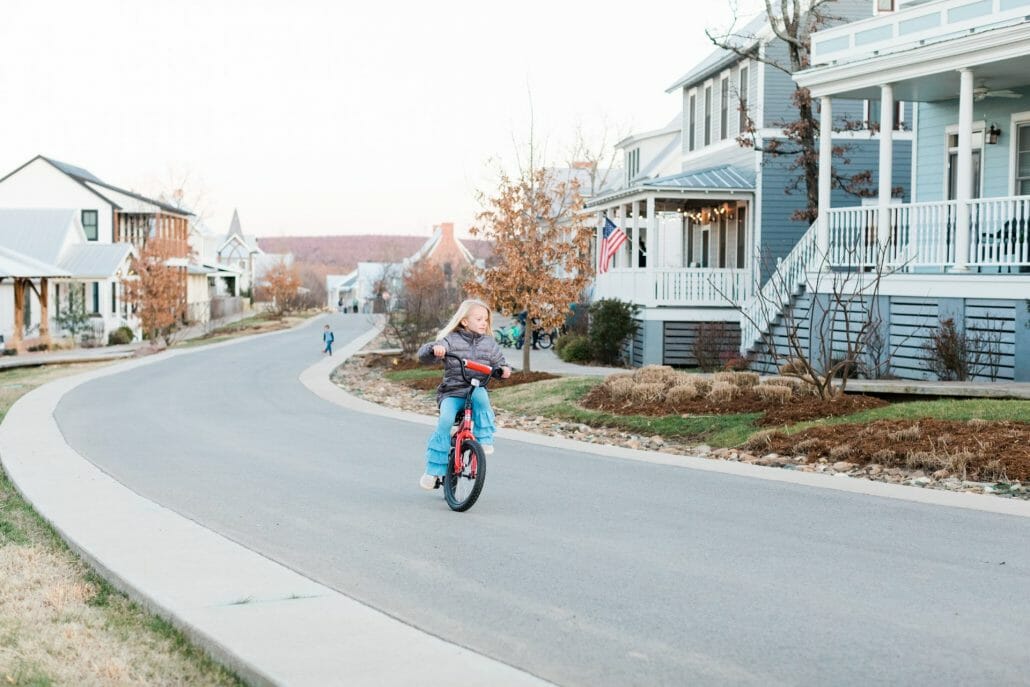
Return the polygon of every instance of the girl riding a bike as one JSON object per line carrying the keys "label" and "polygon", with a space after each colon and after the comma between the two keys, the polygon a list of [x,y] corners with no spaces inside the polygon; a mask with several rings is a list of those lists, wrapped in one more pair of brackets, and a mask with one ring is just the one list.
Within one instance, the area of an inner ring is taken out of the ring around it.
{"label": "girl riding a bike", "polygon": [[[443,380],[437,389],[437,398],[440,414],[436,430],[427,442],[425,473],[420,480],[420,486],[428,491],[438,487],[447,470],[450,447],[450,431],[456,415],[463,407],[470,384],[463,372],[460,360],[445,355],[450,354],[462,359],[487,363],[493,368],[502,368],[501,378],[510,377],[511,371],[499,346],[492,336],[492,317],[488,305],[476,300],[464,300],[448,323],[439,331],[437,341],[424,344],[418,351],[419,360],[424,364],[443,360],[444,366]],[[472,393],[473,419],[477,437],[485,454],[493,452],[494,416],[486,389],[478,386]]]}

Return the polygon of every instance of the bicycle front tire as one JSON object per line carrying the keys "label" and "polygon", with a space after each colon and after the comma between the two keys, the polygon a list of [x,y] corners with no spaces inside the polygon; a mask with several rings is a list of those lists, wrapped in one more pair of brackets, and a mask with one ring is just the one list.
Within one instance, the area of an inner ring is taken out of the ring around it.
{"label": "bicycle front tire", "polygon": [[449,507],[456,512],[464,512],[473,506],[481,494],[485,480],[486,460],[481,446],[477,440],[467,440],[462,443],[461,450],[463,469],[459,474],[455,469],[455,453],[452,449],[443,483],[444,497]]}

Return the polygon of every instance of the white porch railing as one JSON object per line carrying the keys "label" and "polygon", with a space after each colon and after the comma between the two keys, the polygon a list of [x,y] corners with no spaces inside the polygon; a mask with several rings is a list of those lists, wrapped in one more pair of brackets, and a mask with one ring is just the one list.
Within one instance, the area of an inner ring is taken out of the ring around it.
{"label": "white porch railing", "polygon": [[729,299],[735,302],[743,302],[750,294],[750,270],[730,268],[663,268],[650,271],[643,269],[617,268],[596,276],[594,299],[613,298],[630,301],[646,306],[667,306],[690,307],[694,306],[719,307],[733,307]]}
{"label": "white porch railing", "polygon": [[[943,270],[955,265],[957,224],[959,204],[954,200],[889,206],[890,225],[886,254],[878,256],[877,234],[878,208],[873,206],[831,209],[829,213],[829,259],[832,266],[875,267],[882,256],[883,266],[895,269],[934,268]],[[1030,196],[977,199],[970,201],[969,267],[1030,266]]]}
{"label": "white porch railing", "polygon": [[741,319],[741,353],[745,354],[775,318],[778,313],[789,304],[791,298],[799,287],[805,283],[807,272],[813,268],[812,262],[817,258],[817,221],[807,231],[784,259],[778,261],[775,270],[763,286],[744,306]]}

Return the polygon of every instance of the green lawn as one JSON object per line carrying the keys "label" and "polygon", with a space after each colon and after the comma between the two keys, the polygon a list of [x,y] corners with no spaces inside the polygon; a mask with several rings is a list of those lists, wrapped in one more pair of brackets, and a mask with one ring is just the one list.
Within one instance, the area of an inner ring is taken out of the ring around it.
{"label": "green lawn", "polygon": [[[667,437],[704,442],[717,447],[737,446],[744,443],[750,435],[762,429],[757,424],[759,413],[694,416],[671,415],[658,417],[634,415],[617,415],[583,408],[577,402],[603,380],[597,378],[568,377],[495,390],[490,393],[495,407],[522,414],[583,423],[588,425],[615,428],[639,434],[657,434]],[[945,420],[968,420],[973,418],[1030,422],[1030,401],[989,399],[947,399],[941,400],[898,403],[849,415],[801,423],[786,428],[787,433],[800,431],[813,426],[868,422],[881,419],[908,419],[929,418]]]}
{"label": "green lawn", "polygon": [[440,378],[442,374],[442,370],[438,367],[426,367],[424,368],[417,368],[404,370],[388,371],[383,375],[390,381],[401,383],[411,380],[433,378]]}

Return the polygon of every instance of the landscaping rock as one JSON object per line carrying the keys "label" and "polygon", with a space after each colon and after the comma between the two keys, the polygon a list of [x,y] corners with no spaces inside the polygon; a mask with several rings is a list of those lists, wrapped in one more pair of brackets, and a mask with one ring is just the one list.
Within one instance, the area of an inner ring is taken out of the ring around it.
{"label": "landscaping rock", "polygon": [[855,468],[855,464],[845,461],[839,461],[833,464],[833,469],[838,472],[848,472]]}

